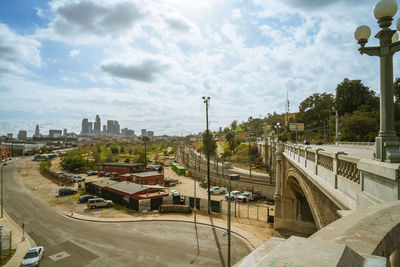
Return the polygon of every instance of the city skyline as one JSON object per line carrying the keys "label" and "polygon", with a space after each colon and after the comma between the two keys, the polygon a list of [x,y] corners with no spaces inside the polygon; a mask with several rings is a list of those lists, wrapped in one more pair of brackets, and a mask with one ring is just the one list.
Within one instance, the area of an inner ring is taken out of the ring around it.
{"label": "city skyline", "polygon": [[[353,33],[357,25],[370,24],[374,33],[378,27],[372,15],[374,1],[332,1],[284,0],[267,3],[257,0],[246,3],[239,1],[164,1],[160,3],[149,1],[69,1],[55,0],[50,2],[10,1],[0,3],[0,44],[7,52],[0,52],[0,99],[11,99],[0,106],[0,134],[12,133],[17,134],[20,129],[32,129],[38,123],[45,129],[68,129],[79,133],[81,117],[92,117],[98,114],[102,117],[117,118],[120,125],[135,129],[150,128],[159,134],[177,135],[203,131],[205,127],[205,109],[201,96],[210,96],[210,129],[216,130],[236,119],[240,121],[274,112],[285,112],[286,91],[291,102],[291,111],[297,111],[300,101],[315,93],[334,93],[337,84],[345,78],[358,79],[378,93],[379,83],[377,59],[359,55]],[[400,75],[395,56],[395,78]],[[377,44],[376,38],[371,38],[369,45]]]}

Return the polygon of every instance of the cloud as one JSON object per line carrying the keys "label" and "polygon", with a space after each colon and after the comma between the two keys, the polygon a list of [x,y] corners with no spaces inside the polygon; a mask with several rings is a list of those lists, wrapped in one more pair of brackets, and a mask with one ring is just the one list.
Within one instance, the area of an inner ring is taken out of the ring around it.
{"label": "cloud", "polygon": [[[40,38],[62,40],[68,42],[84,42],[90,40],[90,38],[104,38],[122,35],[132,29],[135,23],[140,20],[143,16],[138,7],[132,2],[128,1],[115,3],[104,1],[96,1],[87,0],[75,2],[66,2],[54,1],[51,5],[51,10],[53,17],[51,21],[46,29],[40,29],[37,34]],[[44,13],[42,10],[40,14]]]}
{"label": "cloud", "polygon": [[189,32],[191,28],[191,26],[189,23],[182,19],[174,18],[166,18],[165,21],[171,29],[180,32]]}
{"label": "cloud", "polygon": [[80,50],[74,49],[75,50],[71,50],[69,53],[69,56],[72,57],[74,57],[80,54]]}
{"label": "cloud", "polygon": [[122,62],[116,61],[109,61],[101,63],[100,67],[103,71],[108,73],[113,76],[121,78],[135,80],[143,82],[154,82],[156,78],[155,76],[163,72],[170,67],[166,64],[163,64],[155,60],[146,59],[148,60],[144,60],[141,64],[136,65],[128,64]]}
{"label": "cloud", "polygon": [[12,31],[7,25],[0,23],[0,73],[18,73],[20,74],[29,72],[25,65],[30,65],[36,67],[40,67],[42,63],[39,50],[40,46],[39,42],[33,39],[21,36]]}

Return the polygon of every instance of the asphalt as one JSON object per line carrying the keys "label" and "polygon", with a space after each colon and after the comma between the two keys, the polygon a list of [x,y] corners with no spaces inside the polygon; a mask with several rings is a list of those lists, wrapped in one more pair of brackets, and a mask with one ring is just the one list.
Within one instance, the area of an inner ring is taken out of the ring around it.
{"label": "asphalt", "polygon": [[[15,168],[19,161],[13,161],[4,170],[4,189],[6,217],[17,241],[19,233],[22,238],[20,225],[24,222],[28,237],[28,241],[16,242],[17,251],[9,266],[17,266],[28,248],[37,244],[45,247],[45,256],[40,266],[106,266],[129,266],[145,264],[151,266],[185,266],[189,265],[198,266],[226,266],[227,246],[226,225],[208,216],[197,216],[197,223],[193,224],[193,217],[181,216],[169,216],[148,214],[143,217],[131,219],[113,219],[95,218],[79,214],[61,214],[39,199],[33,196],[20,184],[16,180]],[[253,234],[233,226],[232,245],[232,263],[237,262],[252,250],[263,242]]]}

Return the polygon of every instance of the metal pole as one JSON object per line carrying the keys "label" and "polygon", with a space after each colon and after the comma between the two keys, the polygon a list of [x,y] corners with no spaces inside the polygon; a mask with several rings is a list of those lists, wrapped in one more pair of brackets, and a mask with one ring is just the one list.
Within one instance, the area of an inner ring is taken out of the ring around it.
{"label": "metal pole", "polygon": [[336,120],[335,124],[336,128],[335,139],[336,145],[338,141],[338,112],[336,109],[336,116],[335,114]]}
{"label": "metal pole", "polygon": [[3,218],[3,210],[4,206],[3,197],[3,190],[4,192],[3,188],[4,190],[3,183],[3,170],[4,164],[2,164],[1,167],[1,218]]}
{"label": "metal pole", "polygon": [[251,158],[250,147],[251,149],[250,136],[249,138],[249,168],[250,180],[251,178]]}
{"label": "metal pole", "polygon": [[207,180],[208,186],[207,184],[208,190],[208,214],[212,213],[211,212],[210,209],[211,205],[210,186],[210,142],[211,136],[209,132],[208,119],[208,102],[209,98],[207,98],[206,103],[206,121],[207,143]]}
{"label": "metal pole", "polygon": [[194,222],[196,225],[196,180],[194,177]]}
{"label": "metal pole", "polygon": [[229,195],[228,202],[228,223],[227,228],[228,226],[228,253],[227,266],[230,267],[231,265],[231,227],[231,178],[229,174],[228,176],[228,197]]}
{"label": "metal pole", "polygon": [[144,167],[146,168],[147,159],[146,152],[146,142],[144,143],[145,147],[145,152],[144,150],[145,154]]}

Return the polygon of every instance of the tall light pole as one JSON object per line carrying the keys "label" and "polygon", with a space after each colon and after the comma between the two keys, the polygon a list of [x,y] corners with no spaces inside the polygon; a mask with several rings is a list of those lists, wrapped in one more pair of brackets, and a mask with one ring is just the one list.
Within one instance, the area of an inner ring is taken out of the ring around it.
{"label": "tall light pole", "polygon": [[[400,50],[400,43],[395,37],[393,41],[392,38],[396,31],[389,28],[391,26],[393,18],[397,11],[398,6],[396,0],[381,0],[374,6],[374,15],[378,22],[380,28],[383,28],[374,36],[380,40],[379,46],[365,47],[371,34],[370,28],[365,25],[359,26],[354,33],[355,38],[361,46],[358,50],[362,54],[366,54],[370,56],[378,56],[380,59],[380,128],[379,134],[375,141],[375,146],[374,159],[379,161],[394,162],[400,162],[399,140],[394,129],[393,77],[393,55]],[[398,30],[400,30],[400,20],[398,20],[396,25]]]}
{"label": "tall light pole", "polygon": [[206,149],[207,153],[207,176],[208,196],[208,214],[212,213],[210,209],[211,207],[210,185],[210,142],[211,136],[209,132],[208,115],[208,107],[210,99],[210,98],[208,95],[207,97],[203,96],[202,98],[204,102],[206,105],[206,136],[207,140],[206,145],[207,145]]}
{"label": "tall light pole", "polygon": [[277,122],[275,126],[273,127],[276,129],[277,135],[277,143],[279,143],[279,130],[281,127],[280,122]]}
{"label": "tall light pole", "polygon": [[333,109],[334,112],[335,110],[335,143],[337,146],[338,142],[337,144],[338,140],[338,113],[337,109]]}
{"label": "tall light pole", "polygon": [[3,190],[4,192],[3,188],[4,190],[3,183],[4,185],[3,180],[3,169],[4,165],[2,162],[1,167],[1,218],[3,218],[3,210],[4,206],[3,197]]}

